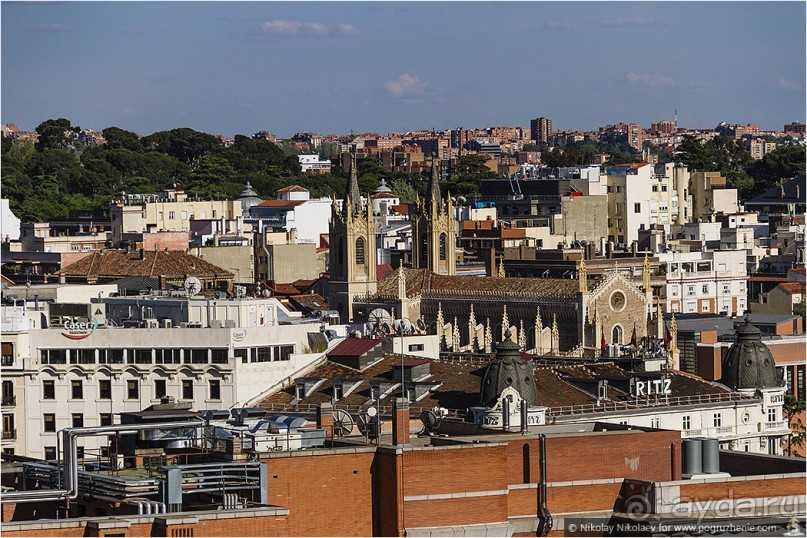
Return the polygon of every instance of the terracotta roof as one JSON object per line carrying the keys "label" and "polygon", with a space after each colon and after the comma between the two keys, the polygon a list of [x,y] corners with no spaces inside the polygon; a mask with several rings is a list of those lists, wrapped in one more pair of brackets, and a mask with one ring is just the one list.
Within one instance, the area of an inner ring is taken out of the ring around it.
{"label": "terracotta roof", "polygon": [[305,188],[298,185],[291,185],[278,190],[277,192],[279,193],[292,192],[310,192]]}
{"label": "terracotta roof", "polygon": [[285,283],[281,283],[279,284],[275,284],[272,288],[273,294],[279,296],[288,296],[299,295],[300,290],[296,288],[293,284]]}
{"label": "terracotta roof", "polygon": [[796,282],[786,282],[788,283],[783,283],[778,286],[791,295],[796,294],[805,294],[805,284]]}
{"label": "terracotta roof", "polygon": [[362,355],[379,345],[383,342],[383,340],[362,338],[347,338],[327,354],[328,357],[357,357]]}
{"label": "terracotta roof", "polygon": [[309,200],[266,200],[256,205],[263,207],[286,207],[290,208],[295,207],[304,203]]}
{"label": "terracotta roof", "polygon": [[[573,279],[529,278],[504,278],[438,275],[426,269],[417,269],[403,268],[406,284],[406,294],[410,297],[431,292],[455,292],[463,290],[469,290],[496,293],[515,293],[546,297],[553,296],[576,297],[579,289],[579,282]],[[378,296],[397,296],[398,290],[398,284],[397,279],[400,268],[395,270],[378,283]]]}
{"label": "terracotta roof", "polygon": [[140,251],[129,252],[118,250],[103,250],[90,253],[74,263],[62,269],[54,274],[62,276],[92,278],[137,276],[178,278],[187,276],[229,278],[234,277],[233,273],[212,264],[200,258],[181,251],[166,251],[162,250],[150,251],[142,251],[142,260]]}
{"label": "terracotta roof", "polygon": [[371,200],[372,199],[389,198],[398,198],[398,196],[394,195],[396,194],[380,192],[382,193],[377,193],[370,195]]}
{"label": "terracotta roof", "polygon": [[377,280],[382,280],[388,275],[393,272],[393,267],[389,264],[380,264],[376,266],[376,276]]}
{"label": "terracotta roof", "polygon": [[399,204],[391,206],[391,209],[398,213],[402,215],[407,216],[409,215],[409,204]]}

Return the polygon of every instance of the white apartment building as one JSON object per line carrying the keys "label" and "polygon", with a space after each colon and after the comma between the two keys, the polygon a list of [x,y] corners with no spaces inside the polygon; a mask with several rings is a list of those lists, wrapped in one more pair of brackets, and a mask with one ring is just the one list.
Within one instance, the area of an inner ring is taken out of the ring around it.
{"label": "white apartment building", "polygon": [[651,221],[651,212],[652,186],[654,182],[654,169],[652,165],[644,163],[606,167],[606,180],[608,200],[608,239],[620,245],[629,245],[638,240],[638,230],[649,228]]}
{"label": "white apartment building", "polygon": [[[88,303],[40,305],[6,304],[2,306],[3,386],[3,450],[49,459],[55,456],[57,432],[65,427],[94,426],[117,423],[116,415],[122,412],[140,411],[169,397],[198,409],[228,409],[235,406],[249,406],[265,392],[297,376],[322,355],[326,343],[319,320],[294,319],[275,298],[218,300],[159,297],[101,299]],[[101,443],[88,438],[82,450],[100,450]]]}
{"label": "white apartment building", "polygon": [[741,316],[747,308],[747,281],[746,250],[716,250],[700,252],[667,252],[658,254],[660,261],[666,263],[666,312],[699,313],[724,313],[734,316]]}
{"label": "white apartment building", "polygon": [[767,154],[776,150],[777,146],[776,142],[768,141],[759,138],[752,140],[749,144],[751,157],[756,160],[760,160]]}
{"label": "white apartment building", "polygon": [[251,216],[245,221],[258,231],[284,231],[289,232],[296,228],[296,241],[302,243],[313,243],[319,245],[322,234],[328,234],[332,200],[329,198],[311,199],[309,191],[299,186],[294,185],[279,190],[275,200],[266,200],[250,208]]}
{"label": "white apartment building", "polygon": [[654,181],[651,188],[652,194],[650,201],[650,223],[662,227],[669,232],[669,225],[686,223],[692,213],[692,198],[688,188],[690,175],[686,166],[676,165],[672,163],[669,163],[655,167]]}
{"label": "white apartment building", "polygon": [[314,154],[312,155],[298,155],[298,159],[303,173],[322,174],[330,173],[332,164],[330,160],[326,159],[324,160],[320,159],[319,155]]}
{"label": "white apartment building", "polygon": [[211,221],[219,234],[238,235],[251,230],[243,228],[243,216],[241,200],[212,201],[208,200],[190,200],[183,191],[170,190],[152,195],[129,195],[126,200],[110,204],[110,215],[112,223],[112,241],[116,246],[123,240],[125,234],[137,234],[145,232],[190,232],[194,221]]}

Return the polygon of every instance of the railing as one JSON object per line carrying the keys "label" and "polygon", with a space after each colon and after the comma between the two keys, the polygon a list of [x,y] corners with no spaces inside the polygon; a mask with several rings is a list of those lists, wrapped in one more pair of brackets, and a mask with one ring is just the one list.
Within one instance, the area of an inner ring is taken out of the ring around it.
{"label": "railing", "polygon": [[2,406],[15,406],[16,404],[16,397],[17,396],[14,395],[10,396],[3,396],[2,399]]}
{"label": "railing", "polygon": [[701,429],[690,429],[686,430],[682,430],[682,436],[684,437],[688,437],[699,436],[703,435],[703,430]]}
{"label": "railing", "polygon": [[675,405],[689,405],[750,399],[754,396],[736,393],[720,393],[691,396],[667,397],[655,397],[651,399],[637,399],[614,402],[603,402],[599,404],[584,404],[569,406],[560,406],[548,408],[547,416],[556,416],[624,410]]}
{"label": "railing", "polygon": [[789,429],[788,421],[777,421],[775,422],[768,422],[760,423],[760,431],[769,431],[784,430]]}
{"label": "railing", "polygon": [[10,355],[4,355],[0,360],[0,365],[4,367],[9,367],[13,366],[14,362],[14,357]]}
{"label": "railing", "polygon": [[[317,412],[318,404],[267,403],[258,406],[270,412],[282,411],[285,412],[292,412],[304,414],[314,414]],[[358,414],[366,411],[372,405],[334,405],[334,409],[340,409],[346,411],[351,414]],[[414,412],[418,413],[425,410],[433,410],[434,406],[410,404],[409,409],[411,417],[415,417]],[[447,409],[447,416],[458,417],[463,417],[467,414],[465,410]],[[393,406],[379,406],[377,408],[379,415],[392,415],[393,411]]]}
{"label": "railing", "polygon": [[9,439],[13,440],[17,438],[17,431],[18,430],[15,429],[11,430],[3,430],[2,435],[2,439],[7,440],[5,439]]}

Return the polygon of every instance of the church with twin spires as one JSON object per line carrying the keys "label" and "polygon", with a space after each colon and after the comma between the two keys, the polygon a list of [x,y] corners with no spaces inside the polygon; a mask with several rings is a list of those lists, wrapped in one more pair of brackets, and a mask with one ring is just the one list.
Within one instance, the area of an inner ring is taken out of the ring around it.
{"label": "church with twin spires", "polygon": [[334,200],[330,232],[330,281],[329,304],[338,312],[343,323],[368,321],[368,313],[378,308],[388,311],[397,319],[407,318],[415,324],[419,320],[428,333],[438,335],[441,350],[459,352],[491,352],[496,341],[513,340],[523,351],[542,355],[566,354],[597,356],[603,343],[620,345],[651,335],[664,338],[663,322],[659,310],[653,312],[649,265],[646,260],[641,287],[634,284],[617,265],[597,280],[588,278],[585,260],[579,262],[576,279],[505,277],[500,270],[498,276],[457,276],[455,251],[457,227],[452,200],[440,194],[438,164],[433,160],[426,198],[417,200],[410,216],[412,224],[412,245],[411,267],[399,267],[379,281],[376,269],[376,229],[371,207],[361,201],[354,156],[342,206]]}

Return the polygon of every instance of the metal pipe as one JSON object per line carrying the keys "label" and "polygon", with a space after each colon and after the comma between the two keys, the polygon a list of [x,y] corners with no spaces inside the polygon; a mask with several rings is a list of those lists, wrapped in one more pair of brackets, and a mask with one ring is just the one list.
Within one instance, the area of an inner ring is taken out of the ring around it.
{"label": "metal pipe", "polygon": [[505,397],[502,400],[502,423],[504,431],[509,431],[510,423],[510,403],[509,398]]}
{"label": "metal pipe", "polygon": [[527,400],[523,399],[522,398],[520,410],[521,412],[520,416],[521,420],[521,432],[525,434],[528,430],[528,404]]}
{"label": "metal pipe", "polygon": [[546,474],[547,470],[546,455],[546,435],[542,433],[539,436],[540,446],[541,468],[540,487],[541,493],[540,510],[540,514],[542,518],[540,534],[546,537],[551,532],[553,525],[553,519],[546,503],[547,495],[547,478]]}

